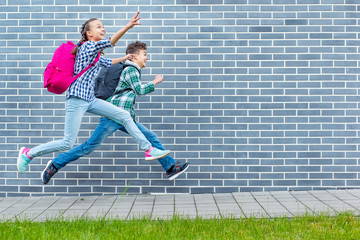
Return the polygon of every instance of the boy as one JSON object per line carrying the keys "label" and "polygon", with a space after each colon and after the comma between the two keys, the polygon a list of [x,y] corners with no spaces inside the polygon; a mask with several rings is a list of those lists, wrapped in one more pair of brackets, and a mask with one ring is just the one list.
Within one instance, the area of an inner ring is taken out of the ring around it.
{"label": "boy", "polygon": [[[154,91],[155,90],[155,86],[163,81],[163,77],[161,75],[157,75],[152,82],[144,84],[141,83],[141,69],[146,67],[146,63],[148,60],[146,50],[147,49],[146,44],[139,41],[129,44],[125,53],[133,55],[132,61],[127,60],[124,65],[130,65],[122,71],[118,85],[113,96],[106,100],[116,106],[129,112],[139,129],[153,146],[159,149],[164,150],[164,149],[156,134],[135,120],[136,116],[134,110],[134,106],[137,95],[145,95]],[[77,159],[94,151],[96,147],[100,145],[105,139],[117,130],[126,132],[125,127],[108,118],[102,118],[99,124],[88,141],[74,148],[67,152],[61,154],[54,159],[49,161],[42,173],[42,180],[44,184],[47,184],[51,178],[56,172],[67,164]],[[158,160],[164,169],[170,181],[174,179],[184,172],[189,167],[188,163],[180,164],[169,156],[167,156]]]}

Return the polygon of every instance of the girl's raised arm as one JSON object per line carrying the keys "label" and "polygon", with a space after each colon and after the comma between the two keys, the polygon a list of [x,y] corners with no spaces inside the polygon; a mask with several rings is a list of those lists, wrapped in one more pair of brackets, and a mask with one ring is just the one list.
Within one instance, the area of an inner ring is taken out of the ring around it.
{"label": "girl's raised arm", "polygon": [[140,25],[142,24],[137,21],[141,19],[139,18],[138,17],[138,16],[140,12],[137,12],[131,20],[130,20],[128,24],[111,36],[110,41],[111,45],[113,45],[114,46],[119,39],[130,29],[136,25]]}

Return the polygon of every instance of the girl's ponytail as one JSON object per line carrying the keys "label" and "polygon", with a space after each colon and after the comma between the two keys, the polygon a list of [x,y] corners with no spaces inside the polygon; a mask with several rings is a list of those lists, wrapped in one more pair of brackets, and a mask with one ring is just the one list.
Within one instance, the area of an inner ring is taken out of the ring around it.
{"label": "girl's ponytail", "polygon": [[88,20],[82,25],[82,27],[80,33],[81,33],[82,39],[77,43],[76,47],[72,50],[71,54],[76,55],[78,50],[82,43],[87,42],[85,41],[89,41],[88,40],[86,33],[86,32],[90,30],[90,25],[89,23],[93,21],[97,20],[97,18],[92,18]]}

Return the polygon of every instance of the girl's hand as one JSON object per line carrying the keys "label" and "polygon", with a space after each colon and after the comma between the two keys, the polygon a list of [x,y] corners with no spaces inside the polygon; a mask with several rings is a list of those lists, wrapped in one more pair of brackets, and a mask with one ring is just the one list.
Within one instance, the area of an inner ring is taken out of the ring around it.
{"label": "girl's hand", "polygon": [[137,21],[141,19],[142,18],[138,18],[138,16],[140,12],[137,12],[134,16],[129,22],[129,23],[125,26],[129,29],[135,26],[136,25],[140,25],[142,24]]}
{"label": "girl's hand", "polygon": [[111,36],[110,41],[111,45],[114,46],[118,41],[128,30],[136,25],[141,25],[141,23],[138,23],[138,20],[140,20],[140,18],[138,18],[138,16],[140,12],[137,12],[135,15],[126,26],[121,29]]}
{"label": "girl's hand", "polygon": [[131,60],[131,61],[135,59],[135,54],[128,54],[123,58],[126,60]]}

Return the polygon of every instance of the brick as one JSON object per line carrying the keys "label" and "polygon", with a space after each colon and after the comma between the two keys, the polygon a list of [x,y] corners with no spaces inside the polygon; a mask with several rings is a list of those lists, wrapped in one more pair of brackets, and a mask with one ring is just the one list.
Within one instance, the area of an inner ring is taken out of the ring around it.
{"label": "brick", "polygon": [[199,188],[191,188],[191,192],[189,193],[194,194],[199,194],[210,193],[214,193],[214,188],[210,187],[201,187],[203,188],[197,187]]}
{"label": "brick", "polygon": [[[38,144],[63,137],[65,108],[64,95],[53,95],[42,88],[42,73],[54,50],[65,39],[79,39],[78,30],[83,18],[98,17],[104,22],[109,32],[114,32],[140,8],[143,26],[134,29],[123,37],[126,42],[119,42],[117,48],[107,50],[108,58],[124,52],[126,44],[134,39],[148,39],[150,60],[143,72],[143,82],[153,81],[151,75],[165,74],[165,81],[152,95],[139,98],[136,108],[138,119],[158,134],[164,144],[174,152],[173,156],[192,163],[192,173],[180,176],[182,181],[191,179],[191,186],[202,190],[200,182],[220,184],[216,187],[205,188],[205,192],[252,191],[325,188],[354,183],[358,154],[356,133],[358,118],[358,75],[357,33],[360,29],[357,25],[358,0],[330,0],[324,5],[318,0],[235,1],[231,0],[154,0],[151,7],[143,0],[132,1],[126,8],[118,6],[128,4],[123,0],[86,1],[77,6],[74,1],[53,0],[41,8],[38,0],[18,0],[8,5],[4,2],[0,12],[3,34],[0,41],[0,70],[4,78],[0,82],[1,121],[0,156],[11,180],[17,183],[16,167],[12,164],[20,144]],[[53,193],[58,188],[62,195],[94,194],[92,187],[76,192],[63,186],[96,185],[96,194],[103,192],[120,193],[126,188],[112,184],[124,185],[127,178],[161,179],[162,167],[155,163],[148,165],[142,160],[143,154],[133,139],[116,132],[96,151],[59,175],[63,179],[54,179],[55,188],[45,188],[35,194]],[[128,188],[130,193],[149,193],[153,190],[160,193],[192,193],[191,187],[169,186],[158,188],[162,181],[146,182],[148,189],[141,187]],[[85,142],[99,121],[99,117],[85,115],[77,142]],[[27,175],[30,186],[39,184],[37,174],[31,172]],[[317,173],[328,180],[322,182],[297,182],[315,177]],[[249,166],[270,167],[241,175],[235,171],[247,172]],[[260,179],[260,175],[273,182],[252,182],[253,186],[245,179]],[[40,163],[33,163],[31,171],[41,171]],[[10,196],[31,194],[17,189]],[[341,173],[336,180],[327,178],[335,172]],[[17,2],[28,3],[17,8]],[[45,164],[49,157],[44,157],[41,162]]]}

